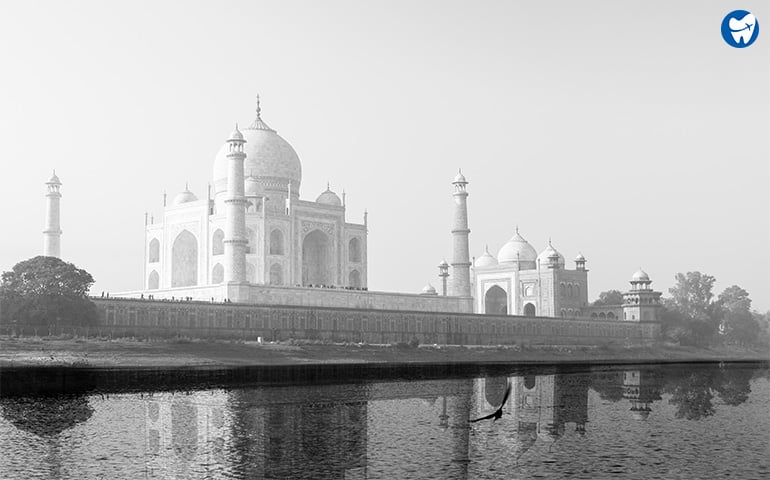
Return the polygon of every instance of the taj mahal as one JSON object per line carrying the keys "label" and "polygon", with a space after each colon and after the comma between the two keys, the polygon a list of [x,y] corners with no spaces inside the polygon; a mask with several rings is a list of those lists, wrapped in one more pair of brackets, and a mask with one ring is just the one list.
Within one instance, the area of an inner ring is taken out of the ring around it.
{"label": "taj mahal", "polygon": [[[162,214],[157,218],[145,214],[144,276],[142,289],[116,294],[125,298],[179,299],[214,302],[436,312],[475,313],[532,317],[595,318],[635,321],[657,321],[661,293],[652,290],[650,277],[641,269],[633,275],[621,306],[592,307],[589,303],[587,259],[579,253],[570,266],[551,241],[539,254],[515,226],[511,237],[494,256],[487,249],[472,261],[470,256],[467,200],[469,195],[467,178],[459,171],[451,182],[453,216],[451,261],[439,264],[440,288],[428,284],[420,293],[377,292],[368,290],[367,249],[368,218],[365,211],[360,223],[347,218],[345,192],[341,196],[328,187],[313,200],[301,198],[302,166],[294,147],[264,121],[258,98],[255,119],[243,129],[236,126],[214,157],[212,179],[206,192],[198,196],[187,188],[169,199],[164,193]],[[61,230],[59,225],[60,179],[55,174],[48,183],[44,254],[59,256]]]}

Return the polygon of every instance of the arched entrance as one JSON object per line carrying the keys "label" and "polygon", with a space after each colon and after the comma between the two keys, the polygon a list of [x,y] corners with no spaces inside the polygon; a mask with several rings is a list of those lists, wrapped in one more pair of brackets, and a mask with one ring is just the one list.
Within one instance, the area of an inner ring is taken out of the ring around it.
{"label": "arched entrance", "polygon": [[155,290],[159,288],[159,275],[157,271],[153,270],[150,274],[149,276],[148,283],[148,289],[151,290]]}
{"label": "arched entrance", "polygon": [[352,270],[349,275],[349,284],[348,284],[350,287],[359,288],[362,286],[361,283],[361,276],[359,271],[357,270]]}
{"label": "arched entrance", "polygon": [[536,310],[535,306],[531,303],[527,303],[524,307],[524,315],[527,316],[532,317],[536,316]]}
{"label": "arched entrance", "polygon": [[283,285],[283,270],[280,264],[275,263],[271,267],[269,273],[269,281],[270,285]]}
{"label": "arched entrance", "polygon": [[488,289],[485,295],[485,314],[492,314],[503,315],[507,314],[507,303],[508,305],[507,293],[499,286],[495,285]]}
{"label": "arched entrance", "polygon": [[302,285],[327,285],[331,284],[330,265],[330,242],[328,236],[319,230],[314,230],[304,238],[302,246]]}
{"label": "arched entrance", "polygon": [[217,263],[212,270],[212,284],[218,284],[223,283],[224,279],[224,269],[222,264]]}
{"label": "arched entrance", "polygon": [[178,287],[197,285],[197,278],[198,256],[197,241],[194,235],[187,230],[183,230],[176,238],[172,247],[172,278],[171,287]]}

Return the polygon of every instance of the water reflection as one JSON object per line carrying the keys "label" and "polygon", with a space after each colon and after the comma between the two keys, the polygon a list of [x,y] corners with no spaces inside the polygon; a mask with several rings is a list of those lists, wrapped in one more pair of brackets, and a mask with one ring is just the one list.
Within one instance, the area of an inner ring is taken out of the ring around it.
{"label": "water reflection", "polygon": [[[220,389],[185,392],[145,392],[134,394],[46,397],[0,397],[0,450],[0,479],[33,476],[48,478],[130,477],[137,478],[485,478],[545,475],[550,477],[659,476],[709,476],[721,470],[746,477],[768,473],[769,421],[765,412],[770,386],[767,365],[749,367],[634,367],[522,374],[449,380],[388,381],[352,384]],[[469,420],[497,409],[509,381],[512,390],[500,421],[469,424]],[[725,442],[745,443],[740,453],[752,460],[746,463],[725,448]],[[40,452],[45,461],[37,465],[24,460]]]}

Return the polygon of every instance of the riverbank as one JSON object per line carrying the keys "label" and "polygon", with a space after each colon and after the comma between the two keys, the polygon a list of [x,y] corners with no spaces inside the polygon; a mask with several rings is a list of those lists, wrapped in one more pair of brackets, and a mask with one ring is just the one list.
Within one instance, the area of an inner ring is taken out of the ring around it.
{"label": "riverbank", "polygon": [[387,346],[348,344],[318,344],[203,341],[181,339],[162,341],[115,340],[14,337],[0,338],[0,367],[80,366],[101,368],[174,367],[205,367],[335,364],[404,363],[601,363],[605,362],[622,363],[709,361],[770,361],[770,352],[734,346],[724,346],[709,348],[666,345],[652,346],[618,346],[596,347],[562,346],[513,346],[491,347],[435,346]]}

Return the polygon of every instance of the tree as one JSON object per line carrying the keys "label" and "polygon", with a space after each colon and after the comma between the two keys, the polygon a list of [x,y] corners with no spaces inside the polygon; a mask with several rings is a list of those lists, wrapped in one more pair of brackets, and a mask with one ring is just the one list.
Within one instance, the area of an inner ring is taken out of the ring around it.
{"label": "tree", "polygon": [[4,322],[24,326],[69,325],[87,326],[96,324],[98,316],[95,305],[89,300],[87,294],[94,281],[89,273],[57,258],[46,256],[38,256],[18,263],[11,270],[2,274],[0,285],[0,299]]}
{"label": "tree", "polygon": [[608,290],[610,291],[601,292],[597,300],[593,302],[592,306],[612,306],[621,305],[623,302],[623,294],[618,290]]}
{"label": "tree", "polygon": [[715,277],[697,272],[678,273],[675,277],[676,285],[668,290],[672,296],[668,306],[678,311],[684,318],[683,322],[692,339],[696,343],[706,343],[714,339],[719,329],[720,319],[718,313],[718,308],[715,304],[712,291],[715,281]]}
{"label": "tree", "polygon": [[751,311],[751,300],[747,291],[736,285],[727,288],[719,295],[716,303],[719,308],[721,320],[720,327],[726,338],[734,342],[744,345],[757,343],[760,339],[761,328],[755,317]]}

